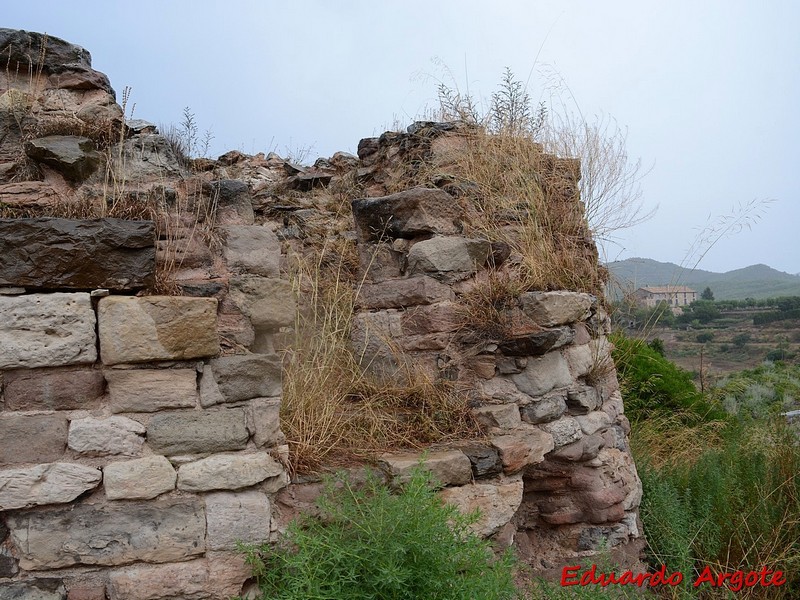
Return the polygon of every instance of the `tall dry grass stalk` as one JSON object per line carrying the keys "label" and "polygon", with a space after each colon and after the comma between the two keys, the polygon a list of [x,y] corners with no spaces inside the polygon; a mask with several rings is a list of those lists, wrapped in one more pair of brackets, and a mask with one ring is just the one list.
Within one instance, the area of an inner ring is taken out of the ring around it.
{"label": "tall dry grass stalk", "polygon": [[406,448],[419,449],[434,443],[474,436],[480,432],[468,409],[465,398],[446,382],[435,382],[409,366],[401,377],[389,381],[372,378],[362,370],[353,351],[350,334],[354,311],[354,302],[359,282],[353,278],[346,252],[339,260],[331,260],[330,241],[325,247],[307,257],[295,257],[292,279],[299,307],[293,339],[284,355],[284,379],[281,421],[290,449],[290,462],[295,472],[313,472],[338,460],[366,460],[389,449]]}

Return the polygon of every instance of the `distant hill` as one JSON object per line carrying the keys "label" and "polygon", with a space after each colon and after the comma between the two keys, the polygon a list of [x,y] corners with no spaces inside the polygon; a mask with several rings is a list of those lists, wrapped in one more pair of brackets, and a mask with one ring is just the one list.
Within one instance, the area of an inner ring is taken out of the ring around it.
{"label": "distant hill", "polygon": [[691,287],[699,293],[707,287],[711,288],[716,300],[754,298],[800,295],[800,275],[794,275],[775,270],[764,264],[753,265],[724,273],[717,273],[699,269],[689,270],[672,263],[666,263],[644,258],[633,258],[612,262],[607,265],[617,286],[627,289],[658,285],[683,285]]}

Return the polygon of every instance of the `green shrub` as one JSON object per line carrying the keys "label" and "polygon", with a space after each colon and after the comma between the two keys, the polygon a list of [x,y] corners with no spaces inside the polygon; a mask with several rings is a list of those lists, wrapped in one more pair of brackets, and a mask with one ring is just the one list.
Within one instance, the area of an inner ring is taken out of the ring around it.
{"label": "green shrub", "polygon": [[619,377],[627,414],[632,421],[642,418],[647,418],[655,412],[678,413],[691,418],[710,419],[722,417],[722,411],[706,401],[695,386],[689,373],[668,360],[642,341],[615,334],[612,338],[615,347],[613,354]]}
{"label": "green shrub", "polygon": [[318,503],[323,519],[307,517],[293,523],[278,544],[244,548],[259,584],[262,599],[287,600],[385,600],[396,599],[457,600],[468,599],[503,600],[517,597],[513,580],[514,564],[509,552],[496,559],[488,543],[472,534],[469,527],[479,518],[477,514],[462,516],[453,505],[445,505],[437,495],[425,470],[418,466],[409,482],[395,494],[375,476],[369,476],[364,484],[357,486],[343,476],[329,481]]}
{"label": "green shrub", "polygon": [[697,334],[696,339],[697,342],[703,344],[712,341],[714,338],[714,333],[710,332],[701,332]]}

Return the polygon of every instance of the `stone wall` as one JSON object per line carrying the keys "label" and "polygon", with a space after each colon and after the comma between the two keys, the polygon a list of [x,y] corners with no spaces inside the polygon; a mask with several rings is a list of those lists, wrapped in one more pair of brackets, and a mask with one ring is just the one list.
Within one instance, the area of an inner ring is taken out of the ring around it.
{"label": "stone wall", "polygon": [[[0,420],[0,598],[227,598],[239,593],[249,573],[235,545],[238,540],[257,542],[269,539],[271,530],[270,498],[289,481],[284,466],[286,451],[279,421],[282,370],[276,353],[220,355],[217,298],[119,295],[120,290],[73,291],[63,279],[16,275],[20,264],[16,261],[0,265],[0,278],[10,287],[0,288],[0,365],[3,391]],[[20,232],[35,226],[41,239],[51,238],[26,263],[32,273],[51,263],[52,253],[66,250],[60,231],[81,229],[84,236],[71,239],[93,257],[121,251],[130,236],[118,235],[118,244],[108,249],[109,232],[148,230],[146,222],[107,220],[68,222],[62,219],[0,221],[0,226]],[[150,243],[135,260],[138,276],[153,277],[155,240],[150,222]],[[123,261],[100,275],[103,282],[128,280]],[[76,274],[76,287],[88,287],[84,278],[99,275],[95,264]],[[63,290],[50,293],[27,293],[23,286]]]}
{"label": "stone wall", "polygon": [[[426,463],[443,485],[442,497],[464,509],[483,511],[475,530],[503,547],[512,545],[540,573],[558,572],[559,566],[609,550],[620,564],[635,565],[642,540],[637,510],[642,489],[627,445],[628,430],[607,340],[609,321],[596,297],[571,291],[528,291],[503,303],[499,330],[474,317],[472,302],[508,273],[514,258],[505,245],[467,233],[462,197],[470,182],[441,178],[418,188],[418,167],[462,142],[468,131],[458,123],[422,123],[360,142],[358,157],[341,152],[305,168],[278,157],[230,152],[214,160],[181,161],[151,123],[126,121],[105,76],[92,70],[88,52],[56,38],[0,29],[0,55],[23,65],[46,52],[35,81],[26,67],[0,74],[0,208],[10,212],[0,227],[0,598],[85,599],[226,598],[241,593],[250,574],[234,544],[270,540],[300,511],[311,509],[321,487],[318,476],[288,476],[288,444],[280,430],[281,350],[295,320],[295,298],[287,275],[293,255],[307,256],[324,244],[353,252],[357,300],[352,342],[363,368],[373,376],[401,381],[412,371],[465,395],[485,435],[428,448]],[[577,239],[589,239],[578,198],[576,162],[546,156],[549,199],[569,207]],[[388,479],[400,483],[422,454],[400,448],[373,461]],[[101,219],[52,218],[45,215],[74,215],[90,210],[107,216]],[[97,134],[108,125],[122,127],[122,140]]]}

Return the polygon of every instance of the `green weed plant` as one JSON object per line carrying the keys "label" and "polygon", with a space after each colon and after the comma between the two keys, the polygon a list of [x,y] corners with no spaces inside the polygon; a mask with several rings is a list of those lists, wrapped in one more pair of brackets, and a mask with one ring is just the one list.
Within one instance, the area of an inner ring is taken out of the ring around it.
{"label": "green weed plant", "polygon": [[292,523],[277,544],[245,548],[259,585],[262,600],[464,600],[499,600],[515,598],[514,563],[510,552],[496,558],[488,543],[472,533],[470,527],[480,515],[465,515],[440,499],[427,471],[418,466],[409,481],[395,493],[375,475],[369,475],[362,485],[342,476],[329,480],[318,503],[322,518],[306,516]]}

